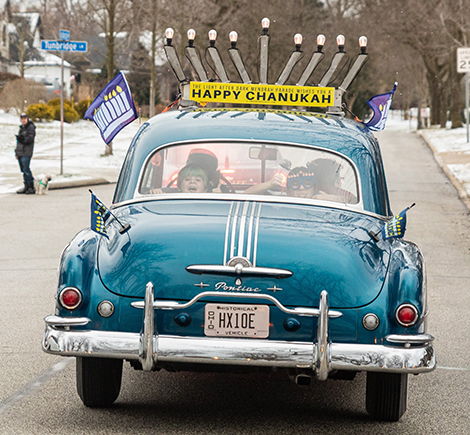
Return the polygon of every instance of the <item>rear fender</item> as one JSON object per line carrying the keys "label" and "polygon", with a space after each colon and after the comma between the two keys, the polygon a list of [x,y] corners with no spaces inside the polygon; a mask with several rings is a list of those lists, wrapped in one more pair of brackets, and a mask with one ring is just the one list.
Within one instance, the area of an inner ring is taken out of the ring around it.
{"label": "rear fender", "polygon": [[408,333],[420,333],[425,332],[425,321],[428,309],[427,306],[427,299],[425,266],[424,259],[419,249],[415,244],[401,240],[395,239],[391,243],[392,250],[391,255],[389,273],[389,308],[390,324],[398,326],[398,332],[403,333],[404,327],[399,326],[395,318],[395,312],[399,305],[406,303],[413,304],[417,309],[419,313],[419,320],[414,326],[405,328]]}

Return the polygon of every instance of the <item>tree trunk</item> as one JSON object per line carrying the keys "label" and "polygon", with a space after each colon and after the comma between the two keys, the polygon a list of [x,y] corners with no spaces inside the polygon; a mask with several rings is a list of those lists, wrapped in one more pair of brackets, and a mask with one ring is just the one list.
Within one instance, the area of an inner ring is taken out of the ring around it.
{"label": "tree trunk", "polygon": [[462,75],[457,72],[455,67],[456,63],[456,52],[455,49],[449,59],[449,69],[450,73],[448,83],[449,81],[450,93],[450,119],[452,123],[452,128],[458,128],[462,126],[462,113],[464,109],[464,100],[462,97],[462,89],[461,85],[462,81]]}
{"label": "tree trunk", "polygon": [[152,39],[151,44],[151,55],[150,78],[150,88],[149,111],[149,118],[153,117],[155,114],[155,108],[156,86],[156,69],[155,65],[156,49],[156,45],[157,13],[157,0],[152,0],[152,12],[151,35]]}

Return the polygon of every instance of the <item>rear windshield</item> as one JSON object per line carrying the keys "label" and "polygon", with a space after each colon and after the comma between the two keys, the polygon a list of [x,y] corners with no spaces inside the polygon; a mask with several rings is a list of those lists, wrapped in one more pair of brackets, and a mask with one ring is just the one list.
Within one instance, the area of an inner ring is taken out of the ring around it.
{"label": "rear windshield", "polygon": [[224,143],[190,144],[171,146],[160,149],[147,158],[139,186],[139,193],[143,195],[164,195],[170,193],[237,193],[267,195],[283,195],[302,198],[310,198],[352,204],[359,203],[359,183],[356,171],[352,163],[342,155],[321,149],[308,148],[299,146],[246,143],[222,142]]}

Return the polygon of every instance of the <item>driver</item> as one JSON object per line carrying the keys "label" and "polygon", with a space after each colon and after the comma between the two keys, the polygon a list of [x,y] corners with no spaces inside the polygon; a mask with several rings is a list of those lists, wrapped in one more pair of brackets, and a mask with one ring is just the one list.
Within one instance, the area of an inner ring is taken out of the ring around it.
{"label": "driver", "polygon": [[191,163],[183,167],[178,174],[177,183],[178,191],[185,193],[202,193],[207,192],[208,188],[208,177],[206,173],[202,167],[196,164]]}
{"label": "driver", "polygon": [[[208,177],[206,171],[199,165],[192,163],[185,165],[179,172],[177,179],[177,186],[178,192],[187,193],[203,193],[208,192],[208,188],[209,184]],[[163,190],[160,188],[155,188],[150,190],[150,194],[162,194]]]}

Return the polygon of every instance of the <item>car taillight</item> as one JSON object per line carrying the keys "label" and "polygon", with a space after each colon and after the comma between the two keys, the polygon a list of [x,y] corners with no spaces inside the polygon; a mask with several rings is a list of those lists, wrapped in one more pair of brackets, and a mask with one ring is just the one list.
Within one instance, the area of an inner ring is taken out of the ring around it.
{"label": "car taillight", "polygon": [[402,326],[410,326],[414,325],[417,321],[419,316],[418,315],[418,311],[414,305],[408,304],[401,304],[397,309],[395,315],[397,322]]}
{"label": "car taillight", "polygon": [[77,289],[72,287],[67,287],[60,292],[59,296],[59,300],[62,306],[67,309],[75,309],[81,304],[82,300],[82,296],[81,292]]}

